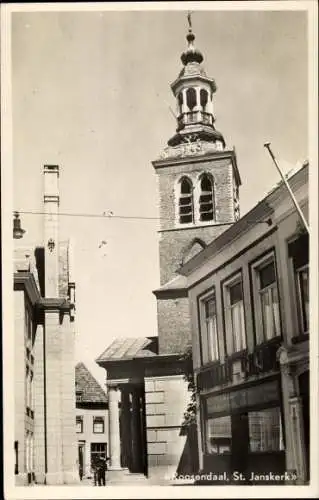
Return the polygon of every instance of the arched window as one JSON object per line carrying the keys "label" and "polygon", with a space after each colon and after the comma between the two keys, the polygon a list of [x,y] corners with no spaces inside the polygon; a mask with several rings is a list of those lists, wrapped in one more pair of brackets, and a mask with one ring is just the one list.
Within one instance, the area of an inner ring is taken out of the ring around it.
{"label": "arched window", "polygon": [[202,108],[204,112],[206,111],[206,107],[208,102],[208,93],[205,89],[201,89],[200,92],[200,103]]}
{"label": "arched window", "polygon": [[188,108],[189,108],[191,112],[196,105],[196,92],[194,88],[188,88],[186,92],[186,99]]}
{"label": "arched window", "polygon": [[179,209],[179,223],[193,223],[193,189],[192,182],[187,177],[183,177],[180,182],[180,186]]}
{"label": "arched window", "polygon": [[199,211],[200,215],[200,221],[209,221],[215,219],[214,200],[214,187],[213,180],[206,173],[201,177],[200,184]]}

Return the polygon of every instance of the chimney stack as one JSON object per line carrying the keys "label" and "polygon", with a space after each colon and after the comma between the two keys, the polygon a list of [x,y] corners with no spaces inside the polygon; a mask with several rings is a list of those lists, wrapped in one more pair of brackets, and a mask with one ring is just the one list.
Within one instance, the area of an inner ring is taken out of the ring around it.
{"label": "chimney stack", "polygon": [[51,298],[59,296],[59,249],[58,231],[59,189],[58,181],[59,177],[59,165],[44,165],[44,231],[45,265],[45,296]]}

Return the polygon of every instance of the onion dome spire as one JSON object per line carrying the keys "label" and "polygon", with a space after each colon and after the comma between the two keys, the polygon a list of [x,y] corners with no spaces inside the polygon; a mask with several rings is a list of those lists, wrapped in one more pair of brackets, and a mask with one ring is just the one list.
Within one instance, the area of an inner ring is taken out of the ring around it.
{"label": "onion dome spire", "polygon": [[203,60],[203,56],[201,52],[195,48],[194,44],[195,36],[192,30],[191,14],[189,11],[187,17],[189,26],[188,33],[186,37],[186,38],[188,42],[188,47],[186,51],[182,53],[181,58],[182,63],[186,66],[189,62],[196,62],[200,64]]}

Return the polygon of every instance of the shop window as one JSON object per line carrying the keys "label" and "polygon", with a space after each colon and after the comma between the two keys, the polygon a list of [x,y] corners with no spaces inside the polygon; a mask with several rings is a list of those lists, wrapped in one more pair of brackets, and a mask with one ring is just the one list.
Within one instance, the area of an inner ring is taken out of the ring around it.
{"label": "shop window", "polygon": [[99,462],[99,460],[103,458],[106,459],[107,457],[107,443],[91,443],[91,467],[93,468],[95,464]]}
{"label": "shop window", "polygon": [[191,181],[187,177],[183,177],[180,182],[179,210],[179,221],[181,224],[186,223],[193,223],[193,186]]}
{"label": "shop window", "polygon": [[280,315],[278,291],[274,253],[272,253],[253,264],[253,278],[254,298],[256,326],[256,334],[257,344],[271,340],[272,338],[280,336]]}
{"label": "shop window", "polygon": [[83,433],[83,416],[76,416],[76,433]]}
{"label": "shop window", "polygon": [[200,221],[208,221],[213,220],[215,215],[214,212],[214,187],[212,178],[206,174],[201,177],[200,184],[199,211],[200,215]]}
{"label": "shop window", "polygon": [[206,452],[209,454],[227,454],[231,453],[232,434],[231,431],[231,417],[228,415],[223,417],[215,418],[209,418],[206,423]]}
{"label": "shop window", "polygon": [[309,334],[309,239],[307,234],[301,236],[288,245],[288,251],[289,255],[292,259],[297,302],[297,309],[300,333],[305,334]]}
{"label": "shop window", "polygon": [[216,299],[215,294],[213,294],[208,297],[202,300],[202,313],[203,317],[202,326],[202,342],[203,362],[215,361],[219,359],[219,346],[218,337],[217,322]]}
{"label": "shop window", "polygon": [[246,347],[246,337],[244,311],[244,300],[241,274],[236,276],[231,282],[227,282],[224,286],[225,313],[226,329],[226,342],[228,355],[244,350]]}
{"label": "shop window", "polygon": [[104,417],[93,417],[93,433],[104,433]]}
{"label": "shop window", "polygon": [[253,412],[249,412],[248,416],[249,426],[249,430],[250,452],[270,452],[283,451],[284,449],[283,431],[282,426],[280,408],[276,407]]}

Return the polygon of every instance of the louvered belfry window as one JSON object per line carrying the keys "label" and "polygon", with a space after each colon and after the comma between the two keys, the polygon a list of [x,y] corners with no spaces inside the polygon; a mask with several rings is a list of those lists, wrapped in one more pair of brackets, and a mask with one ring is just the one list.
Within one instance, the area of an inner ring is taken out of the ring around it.
{"label": "louvered belfry window", "polygon": [[193,192],[192,185],[191,181],[187,178],[182,178],[180,187],[179,210],[179,223],[193,223]]}
{"label": "louvered belfry window", "polygon": [[199,201],[199,205],[200,219],[202,221],[209,221],[214,219],[214,189],[212,180],[205,174],[202,178],[200,186],[201,190]]}

